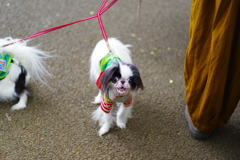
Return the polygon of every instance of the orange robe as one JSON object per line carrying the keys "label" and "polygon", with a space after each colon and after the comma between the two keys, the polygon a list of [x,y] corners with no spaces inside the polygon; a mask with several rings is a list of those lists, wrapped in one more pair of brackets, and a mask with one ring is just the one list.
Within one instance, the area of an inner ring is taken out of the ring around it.
{"label": "orange robe", "polygon": [[190,39],[186,53],[184,70],[186,93],[186,101],[188,108],[189,115],[190,115],[194,124],[200,131],[207,132],[214,130],[218,126],[226,124],[236,107],[240,98],[240,17],[240,0],[192,0],[192,7],[190,21]]}

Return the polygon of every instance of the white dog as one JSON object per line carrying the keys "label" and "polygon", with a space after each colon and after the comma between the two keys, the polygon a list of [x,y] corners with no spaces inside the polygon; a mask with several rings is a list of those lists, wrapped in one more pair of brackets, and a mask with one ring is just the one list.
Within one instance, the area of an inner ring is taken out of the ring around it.
{"label": "white dog", "polygon": [[139,88],[143,90],[144,88],[138,69],[132,64],[131,53],[128,47],[131,45],[125,45],[118,40],[114,38],[110,38],[109,43],[113,52],[114,53],[109,53],[107,46],[104,40],[100,41],[98,43],[93,51],[90,61],[90,78],[95,82],[99,89],[99,94],[95,98],[94,103],[101,103],[101,105],[94,111],[92,116],[93,120],[98,121],[101,128],[99,131],[99,136],[101,136],[109,131],[113,123],[114,119],[112,115],[112,106],[115,102],[119,104],[119,108],[117,112],[116,122],[118,127],[125,130],[127,121],[131,116],[131,111],[133,104],[133,99],[134,94]]}
{"label": "white dog", "polygon": [[[44,77],[49,74],[45,68],[43,58],[51,57],[45,53],[46,52],[41,51],[35,47],[30,47],[26,46],[26,42],[20,42],[4,47],[0,47],[0,96],[0,100],[5,101],[15,100],[13,99],[19,98],[19,102],[10,108],[13,110],[18,110],[22,109],[26,107],[28,93],[26,89],[26,86],[29,81],[30,77],[32,77],[41,82],[44,83],[45,78]],[[6,45],[7,44],[18,41],[18,39],[13,39],[9,37],[4,39],[0,39],[0,46]]]}

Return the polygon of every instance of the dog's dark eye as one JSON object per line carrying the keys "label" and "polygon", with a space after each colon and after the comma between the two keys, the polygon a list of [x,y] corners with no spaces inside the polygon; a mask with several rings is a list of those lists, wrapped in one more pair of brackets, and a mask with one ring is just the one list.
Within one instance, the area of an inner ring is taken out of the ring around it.
{"label": "dog's dark eye", "polygon": [[129,84],[132,84],[133,82],[133,78],[131,76],[128,80]]}
{"label": "dog's dark eye", "polygon": [[114,84],[118,81],[118,77],[114,77],[112,80],[112,81]]}

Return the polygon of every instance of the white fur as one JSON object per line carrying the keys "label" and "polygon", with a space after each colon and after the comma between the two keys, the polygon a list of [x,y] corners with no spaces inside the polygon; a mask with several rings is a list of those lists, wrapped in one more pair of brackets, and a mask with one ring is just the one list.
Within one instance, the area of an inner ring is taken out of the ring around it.
{"label": "white fur", "polygon": [[125,79],[130,78],[128,77],[132,76],[132,72],[130,68],[125,65],[120,65],[120,69],[122,74],[122,78]]}
{"label": "white fur", "polygon": [[[15,63],[11,63],[9,67],[9,72],[5,78],[1,80],[0,81],[0,100],[7,101],[13,100],[18,97],[19,98],[19,102],[13,106],[12,106],[11,110],[17,110],[22,109],[26,107],[27,99],[27,95],[28,93],[25,89],[19,96],[15,91],[15,83],[18,78],[20,73],[21,73],[21,69],[18,64],[19,63],[24,67],[27,72],[26,81],[26,86],[31,76],[34,80],[35,80],[39,81],[45,84],[46,84],[45,79],[45,77],[50,75],[48,71],[45,68],[45,62],[42,60],[45,58],[49,58],[50,56],[44,52],[40,50],[35,47],[30,47],[25,44],[28,42],[20,42],[4,47],[0,47],[0,53],[7,53],[11,54],[13,59],[14,59]],[[8,38],[0,39],[0,46],[2,46],[9,43],[18,41],[20,39],[13,39],[10,37],[6,37]]]}
{"label": "white fur", "polygon": [[[21,42],[10,45],[6,47],[0,47],[0,53],[6,53],[6,52],[11,54],[13,58],[20,62],[28,72],[34,79],[35,80],[42,81],[40,82],[45,83],[45,76],[49,76],[50,75],[48,71],[44,68],[45,63],[43,59],[51,57],[51,56],[40,50],[35,47],[31,47],[27,46],[27,42]],[[6,37],[8,38],[0,39],[0,46],[4,45],[9,43],[18,41],[20,39],[13,39],[10,37]]]}
{"label": "white fur", "polygon": [[100,104],[102,99],[102,91],[100,89],[99,92],[97,96],[95,97],[93,102],[92,103],[96,104]]}
{"label": "white fur", "polygon": [[19,66],[15,64],[11,64],[9,68],[9,73],[5,78],[0,81],[0,99],[6,101],[15,99],[15,96],[17,96],[15,92],[15,82],[17,79],[21,71],[22,70],[18,67]]}
{"label": "white fur", "polygon": [[92,117],[92,119],[95,121],[99,121],[99,126],[101,127],[99,131],[98,132],[98,133],[100,137],[104,134],[108,132],[112,125],[115,120],[115,119],[112,115],[112,110],[110,113],[106,113],[102,111],[100,107],[99,107],[93,112]]}
{"label": "white fur", "polygon": [[[99,75],[100,71],[100,62],[103,57],[107,54],[109,53],[107,46],[104,40],[100,40],[102,41],[99,41],[94,49],[90,59],[90,79],[95,82],[97,79]],[[100,107],[98,107],[93,113],[91,118],[95,121],[99,121],[100,128],[99,133],[98,131],[100,137],[104,134],[108,132],[112,125],[115,120],[115,119],[112,115],[112,110],[110,113],[106,113],[102,111]],[[130,45],[125,45],[121,42],[118,40],[114,38],[110,38],[109,41],[110,46],[114,54],[115,54],[120,57],[121,61],[124,63],[132,64],[131,53],[129,49]],[[119,104],[119,108],[117,112],[117,121],[116,119],[117,126],[121,128],[121,129],[125,129],[128,118],[131,118],[131,112],[132,106],[128,107],[124,107],[123,104]],[[130,75],[131,77],[132,73],[128,66],[127,67],[123,65],[120,64],[121,73],[125,73],[121,76],[127,79]],[[95,99],[93,103],[101,103],[102,97],[102,91],[99,91],[98,95],[95,98]],[[115,91],[110,91],[110,99],[112,95],[113,95]]]}
{"label": "white fur", "polygon": [[121,129],[125,129],[126,128],[126,124],[129,117],[130,119],[132,116],[131,112],[132,108],[132,105],[128,107],[124,107],[123,104],[120,104],[117,114],[117,127],[118,125]]}

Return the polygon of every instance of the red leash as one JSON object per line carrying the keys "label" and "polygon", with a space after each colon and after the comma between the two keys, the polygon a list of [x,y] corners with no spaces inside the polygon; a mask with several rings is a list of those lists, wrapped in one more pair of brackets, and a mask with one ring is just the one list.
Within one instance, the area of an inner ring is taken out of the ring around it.
{"label": "red leash", "polygon": [[101,17],[101,12],[103,8],[106,4],[108,0],[104,0],[104,1],[98,11],[97,16],[101,31],[102,31],[102,34],[107,46],[110,53],[112,52],[112,51],[108,42],[108,38],[106,34],[106,31],[105,31],[103,23]]}
{"label": "red leash", "polygon": [[84,21],[92,19],[98,17],[98,21],[104,38],[107,44],[110,51],[110,47],[107,40],[108,40],[103,24],[101,19],[101,15],[104,13],[118,1],[119,0],[114,0],[108,5],[104,8],[104,7],[106,4],[108,0],[104,0],[104,1],[99,10],[98,9],[98,13],[95,15],[81,20],[70,23],[55,27],[39,32],[34,34],[30,36],[25,38],[18,41],[7,44],[6,44],[0,47],[5,47],[16,43],[19,42],[33,38],[50,32],[66,27],[70,25],[71,25]]}

